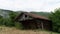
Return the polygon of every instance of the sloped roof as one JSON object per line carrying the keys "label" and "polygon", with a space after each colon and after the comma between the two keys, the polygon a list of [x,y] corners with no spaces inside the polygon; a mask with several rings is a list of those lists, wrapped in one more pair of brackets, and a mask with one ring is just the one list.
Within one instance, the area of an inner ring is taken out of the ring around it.
{"label": "sloped roof", "polygon": [[18,15],[15,19],[16,20],[20,18],[22,14],[24,14],[32,17],[35,18],[47,20],[50,20],[46,17],[35,14],[28,12],[22,12],[22,13]]}

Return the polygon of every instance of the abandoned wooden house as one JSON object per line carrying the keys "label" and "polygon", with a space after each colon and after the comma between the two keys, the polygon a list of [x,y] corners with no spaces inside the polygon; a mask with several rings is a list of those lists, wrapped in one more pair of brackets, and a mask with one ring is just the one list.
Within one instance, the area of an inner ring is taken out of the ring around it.
{"label": "abandoned wooden house", "polygon": [[52,23],[48,18],[41,16],[31,13],[26,12],[22,12],[22,13],[18,15],[15,19],[16,21],[21,22],[25,29],[43,29],[48,30],[52,30]]}

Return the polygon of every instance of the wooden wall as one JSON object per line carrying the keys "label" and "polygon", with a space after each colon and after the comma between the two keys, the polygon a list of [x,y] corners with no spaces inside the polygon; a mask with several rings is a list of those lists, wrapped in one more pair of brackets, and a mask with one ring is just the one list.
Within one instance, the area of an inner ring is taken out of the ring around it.
{"label": "wooden wall", "polygon": [[52,26],[51,25],[50,21],[43,20],[39,20],[33,19],[34,20],[30,20],[22,21],[22,23],[25,29],[41,29],[50,30]]}

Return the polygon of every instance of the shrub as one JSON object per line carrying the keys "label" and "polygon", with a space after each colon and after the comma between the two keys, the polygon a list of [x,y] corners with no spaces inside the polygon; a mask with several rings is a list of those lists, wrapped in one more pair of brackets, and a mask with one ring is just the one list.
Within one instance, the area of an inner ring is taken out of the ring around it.
{"label": "shrub", "polygon": [[23,25],[21,23],[17,22],[15,22],[15,27],[19,29],[23,29]]}

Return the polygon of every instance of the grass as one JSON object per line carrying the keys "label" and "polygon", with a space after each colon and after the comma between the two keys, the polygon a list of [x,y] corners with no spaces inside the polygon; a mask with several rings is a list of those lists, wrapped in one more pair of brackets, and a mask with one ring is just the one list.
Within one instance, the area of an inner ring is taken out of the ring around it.
{"label": "grass", "polygon": [[0,26],[0,34],[60,34],[58,33],[52,32],[52,33],[49,31],[45,31],[41,30],[43,31],[39,30],[20,30],[13,27],[10,27]]}

